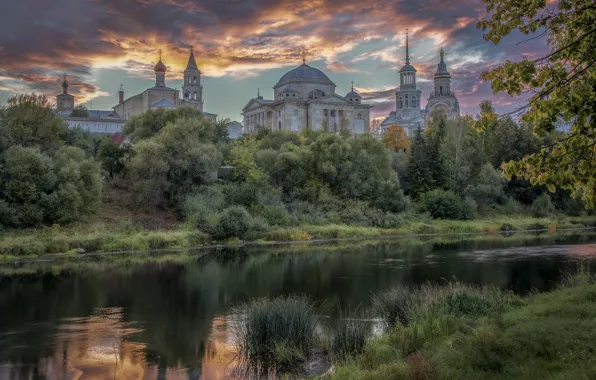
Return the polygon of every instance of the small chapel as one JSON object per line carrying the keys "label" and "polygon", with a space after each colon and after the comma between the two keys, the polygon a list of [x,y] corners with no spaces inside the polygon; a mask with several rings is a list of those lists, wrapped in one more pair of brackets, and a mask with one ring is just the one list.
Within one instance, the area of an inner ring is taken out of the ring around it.
{"label": "small chapel", "polygon": [[253,132],[260,128],[266,128],[272,130],[286,130],[298,132],[305,128],[338,132],[343,128],[354,134],[362,134],[368,132],[370,128],[370,110],[372,106],[362,103],[362,98],[354,89],[353,84],[351,91],[344,96],[336,94],[336,84],[321,70],[306,64],[306,59],[303,53],[303,63],[282,76],[273,88],[273,99],[264,99],[258,91],[257,97],[250,100],[242,110],[244,133]]}

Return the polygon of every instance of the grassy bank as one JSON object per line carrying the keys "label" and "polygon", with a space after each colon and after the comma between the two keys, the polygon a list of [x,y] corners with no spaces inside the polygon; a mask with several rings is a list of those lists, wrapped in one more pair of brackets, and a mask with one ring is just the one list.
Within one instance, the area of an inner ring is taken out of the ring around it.
{"label": "grassy bank", "polygon": [[[183,226],[164,231],[139,229],[123,223],[120,228],[108,227],[104,224],[99,223],[74,226],[67,228],[49,228],[41,230],[27,230],[0,234],[0,259],[7,260],[18,258],[33,258],[51,254],[95,252],[144,251],[156,249],[172,249],[219,244],[239,244],[237,239],[217,241],[201,231],[185,229]],[[413,220],[398,228],[392,229],[339,225],[318,226],[314,225],[303,225],[292,228],[275,229],[252,236],[250,240],[261,243],[272,242],[306,241],[355,238],[359,239],[426,234],[485,233],[499,233],[504,230],[513,231],[522,231],[540,229],[546,229],[552,232],[563,229],[588,227],[596,225],[596,217],[569,218],[565,217],[556,219],[512,217],[495,217],[487,220],[456,221],[434,220]]]}
{"label": "grassy bank", "polygon": [[554,291],[521,299],[512,296],[500,297],[463,292],[457,296],[443,297],[438,293],[409,321],[398,323],[385,334],[369,341],[361,354],[340,363],[332,378],[337,380],[376,379],[432,380],[437,379],[592,379],[596,377],[596,285],[593,277],[583,274],[569,277],[567,282]]}
{"label": "grassy bank", "polygon": [[[474,287],[458,283],[389,289],[372,296],[372,309],[365,313],[365,319],[355,319],[347,315],[327,332],[326,323],[319,317],[321,311],[305,297],[292,296],[255,300],[232,309],[232,313],[244,321],[233,333],[243,367],[247,372],[284,374],[291,373],[295,376],[318,376],[339,380],[369,379],[373,380],[512,379],[593,379],[596,375],[596,280],[585,269],[568,277],[553,291],[523,298],[494,287]],[[373,337],[370,317],[383,323],[385,333]],[[318,374],[308,372],[314,362],[332,362]]]}

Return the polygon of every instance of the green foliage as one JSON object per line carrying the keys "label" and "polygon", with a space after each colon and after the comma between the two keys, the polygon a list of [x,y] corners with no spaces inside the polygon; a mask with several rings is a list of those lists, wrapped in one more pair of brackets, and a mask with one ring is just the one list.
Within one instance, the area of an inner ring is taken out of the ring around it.
{"label": "green foliage", "polygon": [[260,143],[254,135],[249,135],[237,140],[236,140],[230,154],[230,163],[234,168],[236,179],[240,181],[245,181],[259,183],[266,181],[267,176],[257,165],[255,159],[255,155],[259,149]]}
{"label": "green foliage", "polygon": [[489,17],[476,25],[486,32],[485,39],[496,44],[503,38],[516,30],[524,34],[544,33],[550,53],[534,60],[524,60],[517,62],[506,61],[503,65],[483,73],[482,78],[490,82],[494,93],[505,92],[511,96],[518,96],[525,90],[533,94],[522,110],[522,120],[532,126],[535,134],[541,137],[550,134],[562,123],[569,125],[569,130],[563,137],[516,161],[507,163],[503,169],[508,178],[515,176],[527,179],[534,184],[543,184],[553,192],[557,186],[573,191],[573,197],[581,194],[588,207],[594,208],[596,196],[596,164],[590,155],[594,148],[596,97],[595,53],[596,35],[593,26],[596,10],[591,0],[563,0],[552,3],[546,1],[514,2],[503,0],[485,0]]}
{"label": "green foliage", "polygon": [[413,315],[413,309],[415,306],[415,302],[413,290],[406,287],[398,287],[383,291],[372,296],[373,309],[376,314],[382,318],[388,328],[392,328],[400,324],[408,324]]}
{"label": "green foliage", "polygon": [[74,108],[70,115],[70,117],[74,117],[89,118],[89,113],[87,108],[83,105],[79,105],[75,107]]}
{"label": "green foliage", "polygon": [[[131,119],[127,121],[123,129],[123,133],[130,137],[133,141],[137,142],[141,140],[148,139],[156,135],[165,127],[170,123],[174,123],[179,120],[184,119],[197,119],[202,121],[206,121],[199,110],[190,106],[186,106],[173,109],[158,108],[149,110],[139,115],[135,115]],[[212,126],[210,140],[214,138],[216,129],[221,130],[221,124],[216,128],[212,123],[207,122],[204,126],[208,124]]]}
{"label": "green foliage", "polygon": [[16,145],[27,147],[38,147],[42,152],[53,154],[58,150],[67,132],[67,126],[63,119],[55,116],[51,108],[51,104],[47,98],[43,95],[30,94],[32,95],[21,94],[8,100],[8,106],[3,112],[2,128],[0,128],[0,152],[7,150],[10,147]]}
{"label": "green foliage", "polygon": [[430,213],[433,218],[440,219],[465,219],[475,212],[474,207],[469,201],[465,202],[457,195],[451,191],[437,190],[433,190],[425,193],[421,196],[420,202],[424,210]]}
{"label": "green foliage", "polygon": [[64,144],[74,146],[79,148],[83,150],[87,156],[92,157],[96,157],[99,147],[99,145],[102,140],[103,136],[97,135],[93,135],[88,131],[86,131],[79,127],[72,127],[68,128],[64,136]]}
{"label": "green foliage", "polygon": [[340,321],[335,327],[333,334],[331,345],[331,349],[336,359],[345,359],[352,356],[360,354],[364,351],[365,346],[371,335],[372,331],[372,325],[368,320],[356,319],[351,318]]}
{"label": "green foliage", "polygon": [[107,173],[109,177],[114,177],[122,173],[129,162],[133,154],[132,145],[124,143],[119,145],[113,141],[111,137],[106,137],[101,140],[98,151],[97,157],[101,165],[101,168]]}
{"label": "green foliage", "polygon": [[219,220],[215,234],[216,238],[229,238],[233,237],[244,238],[247,234],[251,232],[254,226],[254,220],[244,207],[240,206],[233,206],[223,210]]}
{"label": "green foliage", "polygon": [[531,212],[532,212],[532,216],[537,217],[544,217],[553,214],[555,211],[554,205],[553,205],[550,197],[547,193],[543,193],[541,196],[536,199],[532,205]]}
{"label": "green foliage", "polygon": [[421,194],[430,190],[433,189],[433,184],[432,173],[430,167],[433,163],[429,161],[430,158],[428,152],[426,140],[420,126],[415,132],[411,145],[411,152],[410,159],[408,163],[407,174],[410,194],[412,194],[415,199]]}
{"label": "green foliage", "polygon": [[130,163],[129,171],[133,184],[133,194],[138,203],[144,207],[153,207],[167,201],[182,202],[195,186],[209,183],[213,181],[222,160],[221,154],[212,142],[212,125],[208,120],[200,119],[181,119],[169,124],[154,137],[135,144],[135,154]]}
{"label": "green foliage", "polygon": [[466,189],[466,193],[475,201],[483,213],[485,213],[498,204],[504,202],[503,187],[503,180],[500,173],[489,164],[485,164],[481,169],[473,184],[472,184]]}
{"label": "green foliage", "polygon": [[0,182],[0,200],[2,200],[0,211],[5,216],[0,223],[12,227],[20,227],[37,226],[44,223],[48,224],[57,223],[69,223],[95,210],[98,204],[101,188],[99,169],[94,161],[86,157],[83,151],[78,148],[69,146],[63,147],[57,152],[55,160],[44,154],[35,148],[25,148],[18,146],[13,146],[4,154],[4,168]]}
{"label": "green foliage", "polygon": [[233,309],[232,313],[243,317],[243,321],[232,333],[241,358],[251,365],[261,365],[286,368],[294,368],[304,360],[310,356],[317,341],[317,325],[318,321],[317,312],[313,304],[305,297],[299,296],[278,297],[270,300],[264,299],[256,300],[240,305]]}

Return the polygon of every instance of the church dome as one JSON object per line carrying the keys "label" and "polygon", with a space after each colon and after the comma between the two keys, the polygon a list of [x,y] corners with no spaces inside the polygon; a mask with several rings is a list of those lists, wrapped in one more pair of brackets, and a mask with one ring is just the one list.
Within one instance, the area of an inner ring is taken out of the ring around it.
{"label": "church dome", "polygon": [[299,93],[299,91],[290,85],[286,87],[285,87],[282,92],[285,93]]}
{"label": "church dome", "polygon": [[349,92],[345,97],[346,98],[356,98],[361,96],[357,93],[358,92],[353,91]]}
{"label": "church dome", "polygon": [[413,66],[408,63],[409,64],[404,65],[400,70],[400,72],[416,72],[416,70]]}
{"label": "church dome", "polygon": [[154,68],[154,72],[160,72],[164,73],[168,70],[167,69],[166,67],[161,60],[161,58],[157,64],[156,64]]}
{"label": "church dome", "polygon": [[294,81],[306,82],[310,82],[321,83],[334,86],[336,85],[320,70],[305,64],[304,64],[288,72],[281,77],[277,85]]}

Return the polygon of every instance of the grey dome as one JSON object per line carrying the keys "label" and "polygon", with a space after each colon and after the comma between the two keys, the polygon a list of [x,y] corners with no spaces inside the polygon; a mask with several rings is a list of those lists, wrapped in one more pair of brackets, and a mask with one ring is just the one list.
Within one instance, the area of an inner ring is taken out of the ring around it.
{"label": "grey dome", "polygon": [[400,70],[400,72],[416,72],[416,70],[412,65],[408,64],[405,64]]}
{"label": "grey dome", "polygon": [[310,66],[304,64],[288,72],[281,77],[277,85],[284,83],[293,81],[310,82],[322,83],[334,86],[336,85],[320,70]]}
{"label": "grey dome", "polygon": [[281,91],[284,93],[299,93],[299,91],[295,89],[295,88],[290,85],[286,87]]}
{"label": "grey dome", "polygon": [[346,98],[353,98],[360,97],[360,95],[356,92],[352,91],[348,93],[345,97]]}

